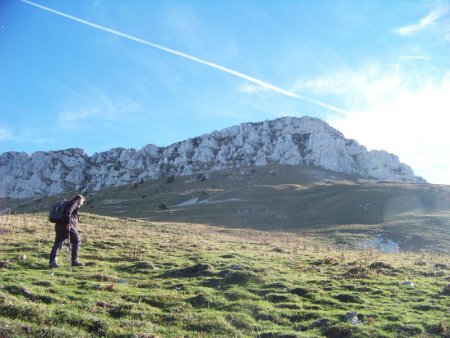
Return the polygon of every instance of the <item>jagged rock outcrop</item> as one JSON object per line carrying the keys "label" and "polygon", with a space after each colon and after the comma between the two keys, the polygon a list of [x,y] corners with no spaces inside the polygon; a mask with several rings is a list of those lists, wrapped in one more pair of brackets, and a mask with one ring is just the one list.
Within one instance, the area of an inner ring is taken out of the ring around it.
{"label": "jagged rock outcrop", "polygon": [[133,149],[116,148],[89,156],[81,149],[72,149],[44,152],[36,152],[31,155],[21,152],[8,152],[0,155],[0,197],[22,198],[35,196],[52,195],[72,190],[85,191],[96,191],[104,187],[117,186],[148,178],[156,178],[167,175],[183,176],[192,174],[253,165],[262,166],[272,163],[295,165],[302,164],[319,166],[333,171],[357,174],[370,179],[399,182],[425,183],[423,179],[415,176],[410,167],[400,162],[397,156],[381,151],[369,151],[355,141],[344,138],[343,134],[319,119],[307,117],[287,117],[258,123],[247,123],[232,127],[163,147],[148,145],[139,150]]}

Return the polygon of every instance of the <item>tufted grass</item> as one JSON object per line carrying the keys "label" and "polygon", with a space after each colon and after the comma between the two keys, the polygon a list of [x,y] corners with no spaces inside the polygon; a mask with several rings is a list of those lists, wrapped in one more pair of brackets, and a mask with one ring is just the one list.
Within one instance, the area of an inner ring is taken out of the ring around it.
{"label": "tufted grass", "polygon": [[[79,258],[88,264],[82,268],[71,268],[66,250],[60,253],[60,269],[48,269],[48,256],[54,237],[53,226],[46,221],[44,213],[12,215],[0,224],[0,332],[4,337],[182,337],[411,337],[445,337],[450,335],[450,296],[443,291],[450,275],[450,258],[448,254],[431,252],[386,254],[372,250],[358,251],[328,245],[311,238],[281,231],[269,232],[247,229],[228,229],[188,223],[158,222],[85,214],[79,228],[83,240]],[[355,325],[346,322],[345,315],[350,311],[356,311],[361,324]],[[413,281],[415,288],[401,285],[406,281]]]}

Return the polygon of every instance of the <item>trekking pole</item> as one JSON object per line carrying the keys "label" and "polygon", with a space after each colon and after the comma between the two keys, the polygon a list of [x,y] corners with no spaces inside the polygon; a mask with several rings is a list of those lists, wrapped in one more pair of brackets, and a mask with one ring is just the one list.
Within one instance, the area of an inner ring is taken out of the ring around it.
{"label": "trekking pole", "polygon": [[68,256],[69,262],[70,272],[72,272],[71,255],[72,252],[70,236],[70,228],[68,231],[68,238],[69,244],[68,242],[69,247],[67,248],[69,248],[69,252]]}

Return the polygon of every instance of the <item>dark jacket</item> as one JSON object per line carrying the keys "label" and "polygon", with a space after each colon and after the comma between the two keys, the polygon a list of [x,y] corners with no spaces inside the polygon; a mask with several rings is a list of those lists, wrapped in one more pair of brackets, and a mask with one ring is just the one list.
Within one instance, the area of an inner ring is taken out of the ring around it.
{"label": "dark jacket", "polygon": [[59,222],[55,225],[61,229],[65,229],[69,230],[72,227],[77,227],[79,219],[78,210],[78,205],[77,201],[75,199],[68,201],[66,206],[65,207],[63,215],[61,222]]}

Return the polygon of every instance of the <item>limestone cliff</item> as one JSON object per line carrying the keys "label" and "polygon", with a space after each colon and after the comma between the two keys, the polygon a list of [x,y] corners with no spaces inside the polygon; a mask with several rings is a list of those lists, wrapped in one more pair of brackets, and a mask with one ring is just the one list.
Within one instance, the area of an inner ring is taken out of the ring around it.
{"label": "limestone cliff", "polygon": [[424,183],[423,179],[414,175],[410,167],[400,162],[397,156],[383,151],[370,151],[353,140],[347,139],[338,131],[319,119],[307,117],[287,117],[258,123],[246,123],[163,147],[148,145],[139,150],[134,149],[116,148],[89,156],[81,149],[72,149],[44,152],[36,152],[31,155],[21,152],[8,152],[0,155],[0,197],[21,198],[56,194],[72,190],[87,192],[138,181],[142,179],[156,178],[166,175],[182,176],[230,168],[243,167],[254,165],[261,166],[272,163],[295,165],[302,164],[319,166],[334,171],[360,175],[369,179],[398,182]]}

